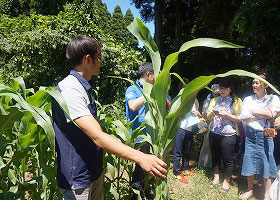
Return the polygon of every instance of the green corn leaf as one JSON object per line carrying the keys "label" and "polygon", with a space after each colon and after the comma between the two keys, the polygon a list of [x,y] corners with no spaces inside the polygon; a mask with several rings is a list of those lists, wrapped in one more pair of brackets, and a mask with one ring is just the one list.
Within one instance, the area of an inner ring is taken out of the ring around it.
{"label": "green corn leaf", "polygon": [[251,77],[252,78],[257,79],[263,82],[267,85],[275,92],[279,95],[280,95],[280,92],[271,84],[267,81],[261,77],[251,72],[250,72],[243,70],[232,70],[230,71],[229,71],[225,73],[216,75],[218,77],[224,77],[232,75],[243,76]]}
{"label": "green corn leaf", "polygon": [[49,96],[46,92],[42,90],[38,90],[34,95],[30,96],[27,100],[28,103],[33,106],[40,107],[47,101],[47,99]]}
{"label": "green corn leaf", "polygon": [[120,120],[117,120],[112,122],[116,127],[116,129],[115,129],[117,134],[122,140],[125,143],[130,143],[130,133],[129,131]]}
{"label": "green corn leaf", "polygon": [[160,71],[161,64],[161,60],[158,48],[152,37],[148,28],[144,25],[140,19],[137,18],[127,27],[130,32],[139,40],[141,40],[144,44],[145,49],[146,49],[150,56],[153,64],[155,77],[157,76]]}
{"label": "green corn leaf", "polygon": [[18,191],[18,185],[10,187],[9,192],[16,194]]}
{"label": "green corn leaf", "polygon": [[48,93],[50,95],[56,100],[63,110],[68,116],[71,120],[68,108],[66,103],[63,97],[60,92],[55,89],[56,88],[48,87],[50,88],[46,88],[44,91]]}
{"label": "green corn leaf", "polygon": [[0,169],[4,168],[6,166],[4,162],[2,157],[0,157]]}
{"label": "green corn leaf", "polygon": [[237,45],[221,40],[214,39],[208,38],[198,38],[200,39],[195,39],[187,42],[183,44],[179,51],[169,55],[166,59],[164,63],[164,66],[162,71],[158,76],[155,81],[153,89],[151,93],[151,97],[152,97],[158,102],[159,110],[161,113],[162,117],[165,117],[165,112],[166,114],[165,108],[167,93],[170,86],[170,81],[169,83],[170,75],[170,70],[178,60],[179,53],[183,52],[191,48],[196,47],[201,47],[222,48],[242,48],[242,46]]}
{"label": "green corn leaf", "polygon": [[107,171],[109,172],[111,177],[114,178],[115,176],[115,169],[113,165],[111,163],[107,162]]}
{"label": "green corn leaf", "polygon": [[22,77],[16,77],[18,78],[14,78],[12,81],[12,82],[15,81],[21,89],[22,90],[24,99],[28,98],[27,97],[27,93],[25,83]]}
{"label": "green corn leaf", "polygon": [[16,184],[17,180],[15,173],[15,171],[11,169],[9,169],[8,172],[8,176],[11,181],[14,185]]}
{"label": "green corn leaf", "polygon": [[110,191],[111,195],[112,193],[115,199],[119,199],[119,195],[117,191],[114,187],[114,184],[111,184]]}
{"label": "green corn leaf", "polygon": [[31,123],[29,123],[25,134],[19,133],[19,145],[21,149],[27,148],[28,147],[32,144],[33,144],[36,138],[37,124]]}
{"label": "green corn leaf", "polygon": [[36,121],[38,125],[40,125],[44,130],[48,138],[50,145],[51,149],[53,149],[54,151],[55,145],[54,130],[53,130],[51,118],[48,116],[44,110],[31,105],[26,102],[22,96],[13,90],[9,88],[5,88],[7,89],[0,90],[0,96],[7,96],[15,100],[22,108],[23,109],[30,112]]}
{"label": "green corn leaf", "polygon": [[179,79],[184,86],[186,86],[187,85],[184,80],[180,77],[180,75],[174,72],[169,74],[172,75],[173,75]]}
{"label": "green corn leaf", "polygon": [[14,122],[19,121],[20,121],[23,115],[23,113],[22,112],[18,110],[19,109],[15,107],[11,107],[8,111],[7,109],[8,114],[6,115],[0,115],[0,133],[2,133],[2,132],[13,128],[14,124]]}

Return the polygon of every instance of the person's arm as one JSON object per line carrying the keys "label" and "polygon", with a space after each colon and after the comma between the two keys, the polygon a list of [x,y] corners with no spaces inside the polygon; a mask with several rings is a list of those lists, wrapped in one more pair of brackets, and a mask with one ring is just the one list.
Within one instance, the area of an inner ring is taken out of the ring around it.
{"label": "person's arm", "polygon": [[234,122],[239,123],[240,121],[239,117],[232,114],[231,114],[224,112],[220,112],[217,114],[216,115],[226,119],[230,120]]}
{"label": "person's arm", "polygon": [[202,116],[200,112],[199,111],[199,103],[197,99],[196,98],[193,106],[192,109],[191,113],[192,111],[192,115],[193,114],[199,117],[200,118],[202,118]]}
{"label": "person's arm", "polygon": [[214,107],[216,104],[216,99],[214,98],[212,98],[208,107],[207,112],[207,120],[212,121],[214,119],[214,115],[213,111]]}
{"label": "person's arm", "polygon": [[258,118],[263,119],[269,119],[269,120],[273,118],[273,117],[277,115],[277,113],[273,111],[266,109],[262,110],[258,109],[254,109],[251,111],[252,115],[253,115]]}
{"label": "person's arm", "polygon": [[252,109],[251,111],[252,115],[253,115],[262,119],[266,119],[270,120],[275,118],[280,110],[279,105],[280,105],[280,101],[278,96],[273,95],[273,96],[269,97],[272,98],[272,102],[264,109]]}
{"label": "person's arm", "polygon": [[157,157],[153,155],[143,153],[128,146],[122,143],[112,136],[102,131],[102,130],[99,124],[93,116],[84,116],[74,120],[84,133],[88,135],[88,136],[94,143],[110,153],[135,162],[140,165],[143,169],[153,176],[157,176],[160,177],[165,178],[167,172],[165,168],[167,166],[166,163],[161,160]]}
{"label": "person's arm", "polygon": [[242,102],[240,98],[234,97],[234,102],[232,106],[233,106],[234,114],[232,114],[224,112],[219,112],[217,115],[222,117],[228,120],[230,120],[236,123],[240,123],[242,121],[239,118],[240,114],[242,110]]}
{"label": "person's arm", "polygon": [[145,96],[142,96],[136,99],[132,100],[131,99],[128,103],[128,106],[130,110],[134,112],[138,110],[144,103],[145,98],[143,97]]}
{"label": "person's arm", "polygon": [[240,115],[239,118],[242,121],[248,121],[246,122],[253,121],[261,119],[253,115],[252,114],[250,108],[253,102],[252,101],[250,96],[246,97],[243,101],[242,106],[242,110]]}

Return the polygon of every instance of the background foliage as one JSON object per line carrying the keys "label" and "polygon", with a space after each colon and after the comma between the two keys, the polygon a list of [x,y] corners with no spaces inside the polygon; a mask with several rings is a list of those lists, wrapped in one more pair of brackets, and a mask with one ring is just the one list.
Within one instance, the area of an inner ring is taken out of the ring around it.
{"label": "background foliage", "polygon": [[46,15],[34,14],[30,11],[27,15],[20,15],[16,17],[12,17],[2,13],[0,20],[0,78],[6,82],[10,81],[12,77],[22,76],[26,82],[27,86],[37,88],[42,85],[49,86],[55,85],[61,78],[67,76],[71,67],[65,57],[65,52],[66,46],[70,39],[78,34],[87,35],[97,39],[102,45],[102,68],[100,78],[94,79],[94,87],[100,92],[99,96],[102,103],[110,103],[123,100],[124,92],[128,84],[119,83],[118,81],[106,78],[107,75],[118,75],[134,79],[136,78],[138,67],[145,59],[141,54],[141,50],[136,46],[137,42],[125,27],[133,20],[133,16],[128,9],[126,16],[122,16],[120,9],[116,8],[112,17],[108,11],[106,5],[99,0],[86,2],[80,3],[73,2],[65,4],[62,11],[55,15]]}

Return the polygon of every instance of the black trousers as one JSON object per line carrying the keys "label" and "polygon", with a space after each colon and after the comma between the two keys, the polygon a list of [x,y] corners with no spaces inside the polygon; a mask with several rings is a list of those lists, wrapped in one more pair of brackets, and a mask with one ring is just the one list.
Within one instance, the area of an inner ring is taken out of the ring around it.
{"label": "black trousers", "polygon": [[280,131],[277,131],[278,134],[277,135],[274,139],[274,158],[277,166],[278,165],[280,164]]}
{"label": "black trousers", "polygon": [[221,159],[224,165],[224,179],[229,178],[230,178],[233,172],[233,156],[235,148],[236,140],[236,135],[230,136],[223,136],[210,132],[210,145],[212,156],[212,165],[214,172],[215,173],[219,173],[219,172],[221,161]]}
{"label": "black trousers", "polygon": [[[184,130],[185,129],[180,128],[177,133],[176,136],[173,154],[173,171],[175,175],[179,175],[182,171],[187,170],[189,163],[193,140],[193,132]],[[180,161],[182,158],[182,164],[181,166]]]}
{"label": "black trousers", "polygon": [[[132,177],[132,183],[131,183],[133,188],[138,189],[136,188],[142,187],[143,182],[145,175],[145,171],[139,166],[141,165],[136,164],[135,169],[133,172]],[[148,153],[150,152],[150,145],[148,144],[144,144],[146,145],[143,145],[140,149],[141,152]],[[135,150],[137,145],[137,143],[135,146]]]}

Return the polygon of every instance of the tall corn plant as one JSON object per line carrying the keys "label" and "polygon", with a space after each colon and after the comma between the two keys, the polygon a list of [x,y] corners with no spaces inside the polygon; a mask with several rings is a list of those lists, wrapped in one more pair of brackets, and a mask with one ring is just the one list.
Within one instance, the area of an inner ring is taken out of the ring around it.
{"label": "tall corn plant", "polygon": [[33,89],[26,89],[23,79],[20,77],[12,80],[9,86],[0,83],[0,173],[0,199],[61,199],[56,182],[55,145],[55,140],[54,131],[52,126],[51,113],[51,97],[55,98],[68,114],[67,107],[60,93],[52,88],[41,88],[35,93]]}
{"label": "tall corn plant", "polygon": [[[119,199],[130,198],[132,194],[129,188],[129,185],[131,181],[133,168],[133,162],[116,156],[106,152],[104,159],[104,169],[106,169],[105,178],[105,185],[104,183],[105,191],[105,199]],[[98,102],[96,101],[98,108],[98,118],[103,130],[117,138],[118,140],[127,145],[132,147],[136,138],[141,134],[144,127],[143,125],[134,130],[132,136],[129,131],[133,124],[133,122],[126,122],[122,115],[122,109],[120,105],[116,104],[105,105],[103,106]]]}
{"label": "tall corn plant", "polygon": [[[143,142],[148,142],[152,147],[152,153],[168,162],[168,150],[170,149],[180,122],[184,115],[189,112],[199,91],[204,88],[208,87],[208,84],[214,79],[218,77],[223,77],[232,75],[245,76],[259,79],[267,84],[275,91],[280,94],[278,90],[266,81],[255,74],[241,70],[233,70],[223,74],[207,76],[201,76],[188,83],[173,100],[169,112],[166,109],[166,97],[171,84],[170,73],[171,68],[177,63],[179,54],[191,48],[196,47],[225,48],[242,48],[242,46],[236,45],[226,41],[208,38],[200,38],[189,41],[183,44],[178,52],[174,52],[167,57],[161,70],[161,58],[157,46],[152,38],[148,29],[141,21],[140,19],[135,19],[128,27],[128,29],[137,39],[142,41],[146,50],[149,54],[153,63],[155,79],[154,85],[148,84],[149,83],[144,84],[144,90],[143,94],[145,98],[145,106],[146,110],[145,119],[147,130],[147,134],[144,138]],[[166,179],[156,180],[155,189],[156,200],[163,200],[168,199],[168,187]],[[175,75],[180,79],[182,78],[179,75]]]}

